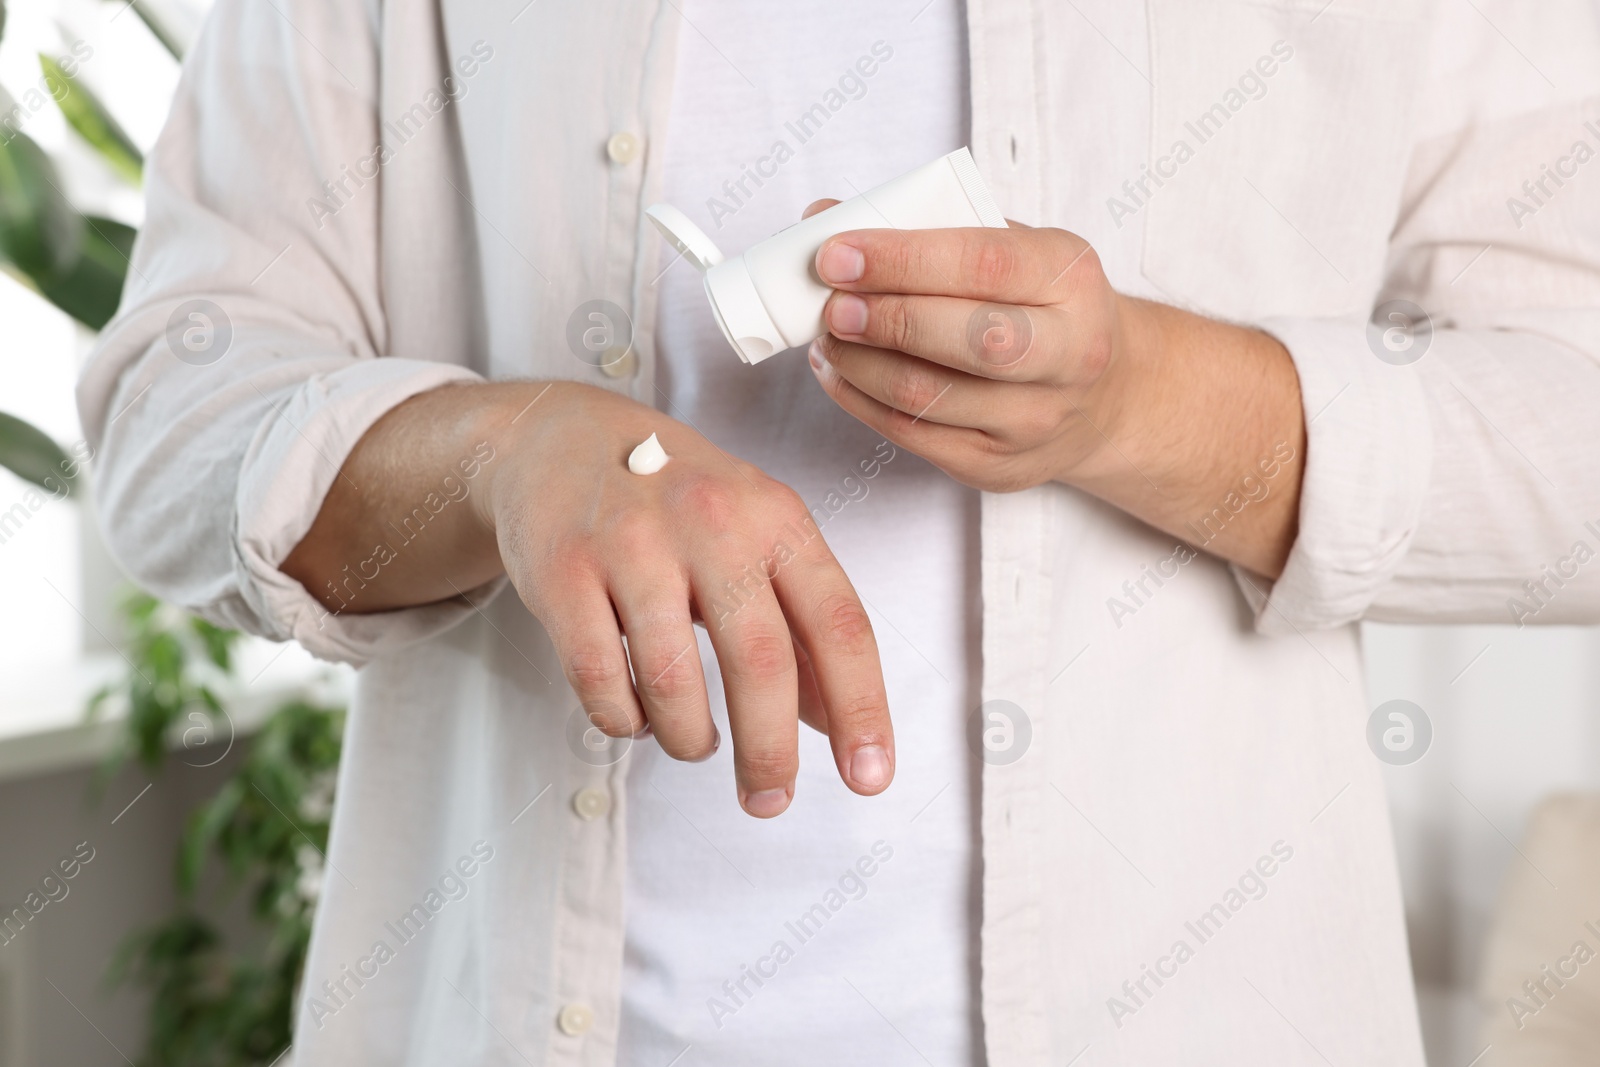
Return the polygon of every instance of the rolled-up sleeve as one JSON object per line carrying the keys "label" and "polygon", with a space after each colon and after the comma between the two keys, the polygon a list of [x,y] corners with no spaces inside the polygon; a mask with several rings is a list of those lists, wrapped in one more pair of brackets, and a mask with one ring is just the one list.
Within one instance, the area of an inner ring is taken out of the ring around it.
{"label": "rolled-up sleeve", "polygon": [[77,401],[95,457],[95,494],[112,551],[133,578],[155,593],[217,622],[278,640],[295,639],[318,656],[357,664],[451,626],[473,610],[464,599],[402,611],[368,615],[332,614],[278,566],[306,533],[354,444],[378,418],[411,395],[478,376],[463,364],[389,357],[380,283],[378,178],[349,178],[349,164],[372,157],[380,140],[376,110],[378,4],[300,0],[221,0],[188,60],[171,116],[147,167],[147,221],[137,242],[121,313],[107,329],[81,375]]}
{"label": "rolled-up sleeve", "polygon": [[[1600,623],[1600,105],[1600,16],[1592,5],[1558,0],[1543,5],[1442,5],[1433,59],[1416,104],[1416,135],[1379,305],[1406,300],[1423,312],[1387,345],[1359,321],[1280,319],[1259,323],[1287,347],[1300,374],[1307,432],[1298,539],[1276,583],[1240,572],[1240,584],[1264,633],[1337,626],[1364,618],[1413,622]],[[1520,39],[1538,46],[1526,55],[1512,44]]]}

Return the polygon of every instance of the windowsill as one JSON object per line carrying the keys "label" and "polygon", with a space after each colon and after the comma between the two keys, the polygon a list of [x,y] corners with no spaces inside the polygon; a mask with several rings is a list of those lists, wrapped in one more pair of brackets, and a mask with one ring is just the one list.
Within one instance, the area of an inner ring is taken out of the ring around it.
{"label": "windowsill", "polygon": [[[6,680],[7,698],[0,710],[0,783],[90,765],[110,754],[123,732],[123,712],[110,708],[95,722],[86,721],[85,708],[96,689],[124,678],[129,666],[116,652],[89,655],[75,661],[42,666]],[[348,700],[352,671],[317,661],[296,645],[276,645],[250,637],[237,646],[237,681],[216,693],[232,722],[234,738],[252,735],[279,704],[312,688],[331,699]],[[227,744],[227,733],[224,729],[212,744]],[[182,740],[174,736],[172,748],[182,748]]]}

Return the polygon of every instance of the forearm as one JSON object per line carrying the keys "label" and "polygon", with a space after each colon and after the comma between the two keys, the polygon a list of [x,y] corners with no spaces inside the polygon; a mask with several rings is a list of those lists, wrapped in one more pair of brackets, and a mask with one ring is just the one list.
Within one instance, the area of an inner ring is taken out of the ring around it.
{"label": "forearm", "polygon": [[546,383],[509,383],[448,385],[413,397],[387,413],[364,434],[341,468],[310,530],[282,564],[282,571],[300,582],[332,612],[368,613],[442,601],[490,580],[503,570],[485,503],[488,484],[514,423],[528,421],[528,405],[552,387]]}
{"label": "forearm", "polygon": [[1119,313],[1124,334],[1122,364],[1107,379],[1117,398],[1104,431],[1099,457],[1069,477],[1075,485],[1195,547],[1274,579],[1281,571],[1296,537],[1306,432],[1297,373],[1285,348],[1268,334],[1211,320],[1165,305],[1123,297]]}

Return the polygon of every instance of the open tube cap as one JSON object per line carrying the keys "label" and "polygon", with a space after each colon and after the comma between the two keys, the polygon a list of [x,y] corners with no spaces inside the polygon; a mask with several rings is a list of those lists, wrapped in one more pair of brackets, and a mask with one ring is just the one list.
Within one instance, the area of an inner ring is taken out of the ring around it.
{"label": "open tube cap", "polygon": [[723,255],[709,236],[680,210],[670,204],[658,204],[647,209],[646,216],[667,241],[704,275],[706,291],[716,322],[743,362],[754,364],[788,347],[756,290],[742,256],[725,263]]}
{"label": "open tube cap", "polygon": [[646,215],[661,235],[698,270],[703,271],[723,262],[723,254],[709,237],[679,209],[669,204],[658,204],[646,209]]}

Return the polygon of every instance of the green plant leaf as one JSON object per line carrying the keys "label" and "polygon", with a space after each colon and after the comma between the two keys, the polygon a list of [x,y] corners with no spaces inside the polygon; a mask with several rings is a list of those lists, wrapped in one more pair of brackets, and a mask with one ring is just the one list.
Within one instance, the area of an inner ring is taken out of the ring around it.
{"label": "green plant leaf", "polygon": [[0,139],[0,259],[6,260],[34,282],[70,273],[81,251],[84,219],[64,198],[54,166],[39,146],[25,134],[15,133],[8,139]]}
{"label": "green plant leaf", "polygon": [[[142,1067],[265,1067],[276,1062],[291,1041],[295,992],[302,979],[317,894],[303,889],[302,859],[307,848],[326,852],[331,795],[341,748],[344,711],[293,698],[275,709],[232,762],[211,773],[227,774],[216,793],[191,813],[173,858],[180,903],[164,920],[125,938],[111,962],[109,982],[134,984],[150,994]],[[218,670],[238,678],[232,647],[240,635],[174,612],[144,593],[124,597],[120,609],[128,634],[129,671],[109,691],[130,707],[123,749],[162,763],[169,755],[172,725],[200,710],[224,715],[224,701],[209,685]],[[252,931],[243,938],[223,938],[209,917],[229,913],[230,900],[241,891],[247,895]]]}
{"label": "green plant leaf", "polygon": [[84,82],[69,74],[58,59],[41,53],[39,59],[46,83],[64,116],[76,132],[95,149],[116,172],[132,184],[137,185],[142,181],[143,155],[103,103]]}
{"label": "green plant leaf", "polygon": [[0,260],[10,264],[28,284],[62,310],[93,330],[101,328],[115,314],[127,271],[135,230],[114,220],[80,214],[63,197],[53,164],[32,139],[17,133],[7,141],[0,141]]}
{"label": "green plant leaf", "polygon": [[207,854],[246,798],[244,783],[238,777],[229,781],[212,800],[193,814],[182,838],[177,881],[180,891],[186,896],[191,895],[198,884],[202,868]]}
{"label": "green plant leaf", "polygon": [[86,722],[93,723],[100,721],[105,704],[117,690],[115,685],[109,683],[96,689],[89,699],[86,709]]}
{"label": "green plant leaf", "polygon": [[198,617],[192,617],[191,622],[192,628],[201,641],[211,662],[223,671],[231,671],[231,650],[241,634],[237,631],[222,629]]}
{"label": "green plant leaf", "polygon": [[97,216],[84,216],[79,254],[71,269],[64,274],[33,279],[39,291],[56,306],[90,329],[99,330],[113,317],[118,307],[130,262],[135,230],[121,222]]}
{"label": "green plant leaf", "polygon": [[148,629],[161,606],[161,601],[143,591],[135,588],[128,590],[120,608],[128,622],[141,630]]}
{"label": "green plant leaf", "polygon": [[66,478],[64,472],[72,465],[66,452],[49,436],[30,424],[12,415],[0,413],[0,464],[22,478],[56,495],[72,495],[75,479]]}

